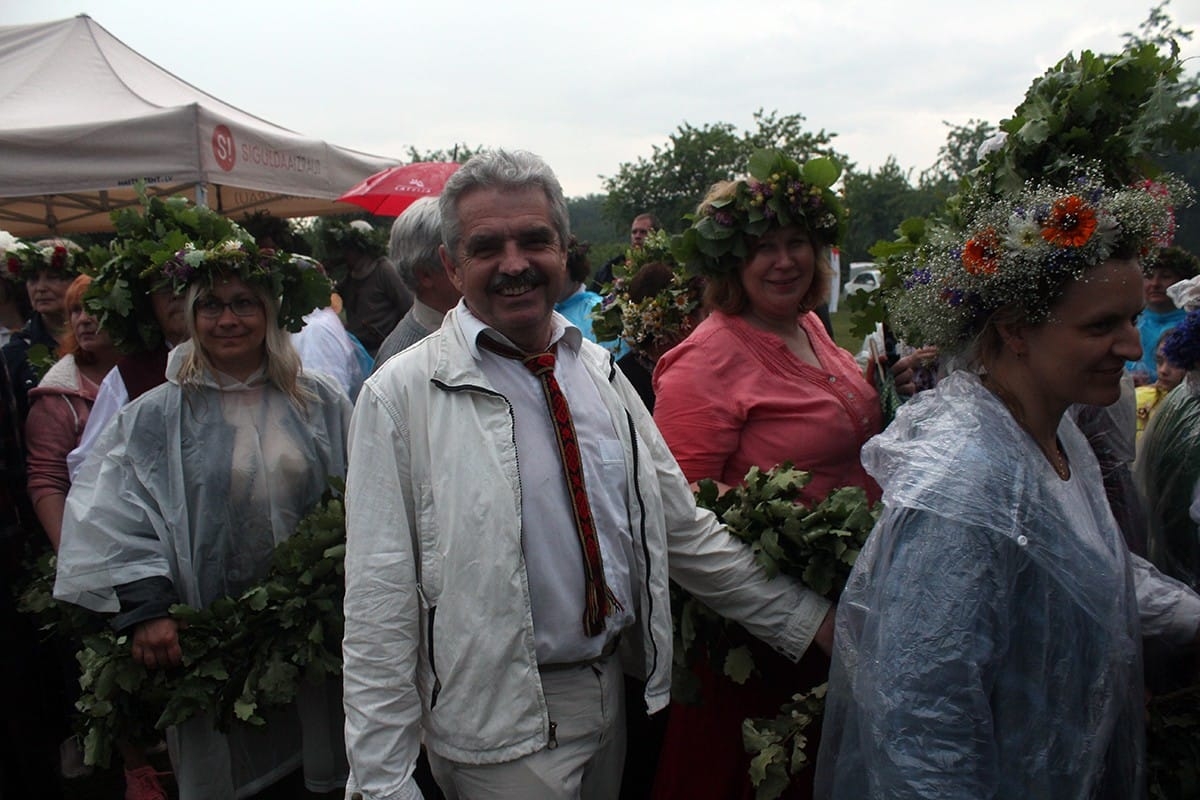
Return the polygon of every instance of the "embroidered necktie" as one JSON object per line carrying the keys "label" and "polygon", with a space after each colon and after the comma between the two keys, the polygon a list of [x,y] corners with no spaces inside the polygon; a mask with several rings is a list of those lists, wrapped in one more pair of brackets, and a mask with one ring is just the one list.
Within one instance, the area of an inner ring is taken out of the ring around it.
{"label": "embroidered necktie", "polygon": [[619,603],[606,585],[599,542],[585,484],[581,454],[568,403],[554,374],[556,362],[556,342],[547,352],[528,354],[507,346],[484,335],[478,338],[479,346],[504,357],[521,361],[530,372],[539,379],[549,410],[559,449],[560,460],[566,480],[582,554],[585,584],[585,608],[583,626],[586,635],[595,636],[603,633],[606,618],[614,607],[619,608]]}

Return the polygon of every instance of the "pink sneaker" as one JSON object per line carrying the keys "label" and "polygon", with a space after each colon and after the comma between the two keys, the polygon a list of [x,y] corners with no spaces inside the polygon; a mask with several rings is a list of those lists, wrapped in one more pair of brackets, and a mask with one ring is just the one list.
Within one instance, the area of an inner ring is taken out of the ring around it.
{"label": "pink sneaker", "polygon": [[159,780],[159,774],[165,775],[169,773],[157,773],[152,766],[146,765],[132,770],[125,770],[125,779],[126,785],[125,800],[168,800],[168,797]]}

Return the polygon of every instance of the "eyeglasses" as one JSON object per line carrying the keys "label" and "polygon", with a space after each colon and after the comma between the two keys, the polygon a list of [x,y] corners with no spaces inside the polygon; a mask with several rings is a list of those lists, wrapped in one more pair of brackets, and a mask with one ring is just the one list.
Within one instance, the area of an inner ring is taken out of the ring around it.
{"label": "eyeglasses", "polygon": [[262,304],[257,298],[239,297],[228,303],[220,301],[213,296],[197,299],[194,304],[194,310],[198,316],[208,319],[216,319],[222,316],[227,307],[238,317],[251,317],[257,315],[262,309]]}

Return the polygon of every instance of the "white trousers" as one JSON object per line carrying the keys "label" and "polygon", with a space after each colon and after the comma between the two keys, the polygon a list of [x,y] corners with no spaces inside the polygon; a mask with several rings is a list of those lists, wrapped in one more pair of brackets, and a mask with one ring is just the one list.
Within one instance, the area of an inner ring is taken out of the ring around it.
{"label": "white trousers", "polygon": [[430,751],[428,756],[435,779],[449,800],[615,800],[619,795],[626,743],[623,676],[617,658],[610,657],[591,665],[542,671],[541,679],[557,744],[513,761],[496,764],[473,765],[450,761]]}

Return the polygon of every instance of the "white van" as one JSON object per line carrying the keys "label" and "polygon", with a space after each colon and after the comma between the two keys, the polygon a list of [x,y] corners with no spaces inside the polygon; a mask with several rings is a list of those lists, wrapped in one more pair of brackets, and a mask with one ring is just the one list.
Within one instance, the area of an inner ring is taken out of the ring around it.
{"label": "white van", "polygon": [[[850,278],[842,288],[843,297],[863,292],[870,293],[879,288],[882,282],[881,272],[877,269],[871,268],[864,268],[853,272]],[[850,267],[853,270],[854,264]]]}

